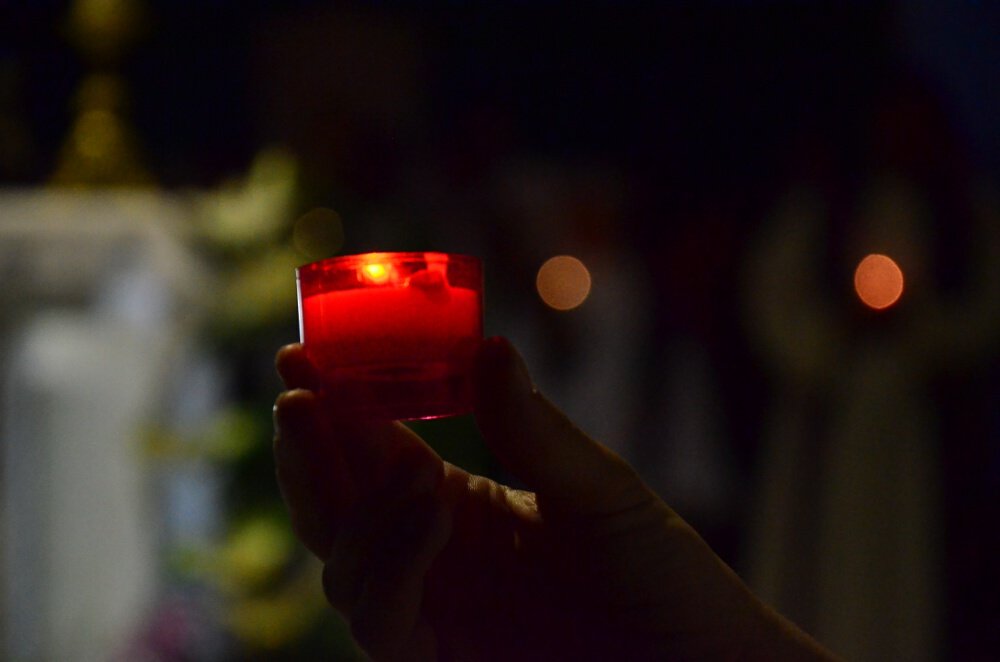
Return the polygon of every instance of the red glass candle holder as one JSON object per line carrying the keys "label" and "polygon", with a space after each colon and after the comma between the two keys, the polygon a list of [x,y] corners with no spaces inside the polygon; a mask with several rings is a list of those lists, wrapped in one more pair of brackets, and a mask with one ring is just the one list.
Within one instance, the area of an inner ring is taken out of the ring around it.
{"label": "red glass candle holder", "polygon": [[468,413],[472,405],[472,374],[474,355],[483,335],[482,293],[483,289],[482,263],[478,258],[457,254],[409,252],[405,253],[373,253],[335,257],[305,265],[296,270],[301,340],[307,353],[321,374],[322,386],[340,405],[368,418],[403,419],[426,419]]}

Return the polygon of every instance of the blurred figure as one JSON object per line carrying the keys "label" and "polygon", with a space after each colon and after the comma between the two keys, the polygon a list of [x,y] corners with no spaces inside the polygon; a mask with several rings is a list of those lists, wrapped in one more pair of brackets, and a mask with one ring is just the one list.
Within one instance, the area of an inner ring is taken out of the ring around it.
{"label": "blurred figure", "polygon": [[[921,87],[897,82],[886,87],[872,112],[864,166],[865,179],[858,185],[829,166],[837,160],[815,143],[761,234],[748,262],[747,323],[778,382],[763,462],[751,562],[751,585],[771,602],[812,629],[837,652],[854,660],[935,660],[942,651],[945,605],[941,452],[941,427],[927,387],[938,372],[958,370],[995,353],[1000,332],[1000,237],[996,207],[977,197],[935,101]],[[906,279],[901,299],[880,313],[865,309],[849,289],[854,266],[868,253],[885,253],[898,263]],[[839,291],[823,286],[831,281],[845,283]]]}

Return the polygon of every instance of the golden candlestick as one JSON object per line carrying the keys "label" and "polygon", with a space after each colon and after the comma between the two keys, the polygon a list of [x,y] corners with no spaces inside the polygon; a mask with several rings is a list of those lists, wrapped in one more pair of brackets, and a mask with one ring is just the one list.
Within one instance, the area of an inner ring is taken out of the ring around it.
{"label": "golden candlestick", "polygon": [[116,70],[127,49],[141,32],[144,12],[140,0],[75,0],[69,12],[68,30],[70,38],[94,69],[80,84],[76,99],[76,114],[50,183],[61,186],[146,186],[154,184],[152,177],[142,164],[134,132],[124,119],[127,96],[122,78]]}

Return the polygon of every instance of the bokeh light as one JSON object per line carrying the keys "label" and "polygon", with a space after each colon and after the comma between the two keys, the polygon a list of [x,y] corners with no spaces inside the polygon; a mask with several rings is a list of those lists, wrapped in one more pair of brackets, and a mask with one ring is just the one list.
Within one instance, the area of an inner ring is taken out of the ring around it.
{"label": "bokeh light", "polygon": [[896,263],[886,255],[878,254],[870,254],[861,260],[855,272],[854,281],[856,291],[862,302],[873,309],[880,310],[887,308],[895,303],[900,297],[902,293],[904,280],[902,271]]}
{"label": "bokeh light", "polygon": [[344,241],[343,225],[340,216],[332,209],[319,207],[311,210],[296,220],[293,227],[292,241],[296,251],[310,260],[316,260],[331,256],[338,252],[342,246]]}
{"label": "bokeh light", "polygon": [[581,305],[587,298],[591,289],[591,276],[589,271],[579,259],[565,254],[548,259],[539,269],[536,279],[536,285],[538,293],[543,302],[550,307],[557,310],[571,310]]}

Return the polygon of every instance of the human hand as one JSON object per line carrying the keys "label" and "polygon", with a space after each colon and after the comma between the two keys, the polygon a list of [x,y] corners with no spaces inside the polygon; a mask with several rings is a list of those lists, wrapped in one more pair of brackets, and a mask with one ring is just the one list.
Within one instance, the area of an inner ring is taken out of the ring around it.
{"label": "human hand", "polygon": [[491,339],[483,342],[477,365],[475,418],[490,448],[506,468],[534,491],[515,490],[442,461],[418,436],[397,422],[357,421],[318,394],[318,379],[300,344],[290,345],[278,352],[277,367],[289,390],[277,399],[275,453],[279,481],[297,536],[324,562],[323,585],[330,603],[345,615],[358,642],[375,660],[692,659],[822,659],[830,654],[759,601],[678,515],[649,490],[625,461],[581,432],[534,388],[522,360],[504,339]]}

